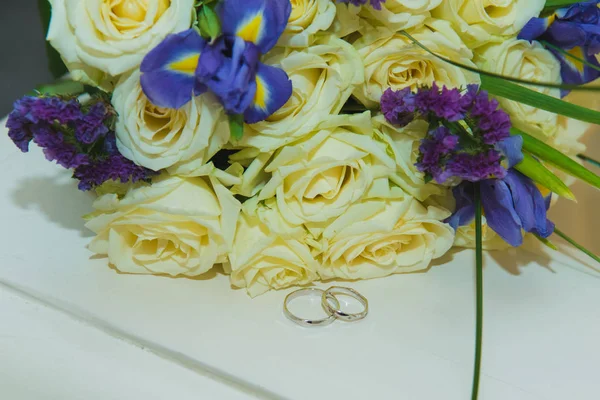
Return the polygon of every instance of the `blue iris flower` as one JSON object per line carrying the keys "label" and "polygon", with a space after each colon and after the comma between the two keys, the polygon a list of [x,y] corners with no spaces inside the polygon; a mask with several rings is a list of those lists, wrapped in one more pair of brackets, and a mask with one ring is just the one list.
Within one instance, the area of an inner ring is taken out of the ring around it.
{"label": "blue iris flower", "polygon": [[[497,147],[506,157],[508,170],[504,177],[480,181],[480,189],[482,206],[488,226],[503,238],[509,244],[516,247],[521,245],[523,241],[523,231],[533,233],[545,238],[549,237],[554,231],[554,225],[547,217],[547,210],[549,206],[550,197],[544,199],[540,191],[531,179],[512,168],[523,160],[522,148],[523,140],[521,136],[512,136],[499,143]],[[474,200],[475,182],[464,181],[453,189],[453,194],[456,201],[456,211],[447,221],[455,230],[460,226],[467,225],[471,223],[475,217],[475,207]]]}
{"label": "blue iris flower", "polygon": [[290,0],[222,0],[216,9],[222,23],[222,35],[210,43],[193,29],[169,36],[146,56],[141,65],[141,84],[145,94],[155,105],[167,108],[180,108],[196,96],[209,92],[215,95],[229,114],[243,114],[246,123],[254,123],[265,119],[284,105],[292,95],[292,84],[287,75],[282,69],[260,63],[260,57],[274,47],[286,26],[291,12]]}
{"label": "blue iris flower", "polygon": [[600,67],[596,54],[600,53],[600,0],[595,0],[575,4],[558,10],[553,14],[545,18],[532,18],[519,34],[519,39],[545,41],[563,50],[563,52],[550,48],[549,50],[557,57],[561,64],[561,72],[564,84],[584,84],[595,80],[600,77],[600,71],[564,54],[566,52],[595,66]]}
{"label": "blue iris flower", "polygon": [[[481,202],[488,226],[503,238],[509,244],[516,247],[523,243],[522,231],[534,233],[544,238],[550,237],[554,230],[554,225],[547,217],[547,210],[549,206],[550,196],[544,199],[541,193],[532,180],[514,169],[510,169],[505,177],[501,179],[491,179],[480,182]],[[456,211],[447,221],[455,230],[460,226],[470,224],[475,216],[474,192],[475,188],[474,183],[465,181],[453,189],[453,193],[456,200]]]}

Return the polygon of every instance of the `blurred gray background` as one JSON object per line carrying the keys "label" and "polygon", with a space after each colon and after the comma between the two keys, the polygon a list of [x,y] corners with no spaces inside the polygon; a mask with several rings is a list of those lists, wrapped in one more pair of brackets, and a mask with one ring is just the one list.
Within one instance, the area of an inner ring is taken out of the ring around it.
{"label": "blurred gray background", "polygon": [[43,31],[36,0],[0,0],[2,4],[2,11],[0,15],[0,50],[2,55],[0,65],[0,118],[9,113],[15,100],[41,84],[51,82],[52,78],[47,66],[45,43],[45,35]]}

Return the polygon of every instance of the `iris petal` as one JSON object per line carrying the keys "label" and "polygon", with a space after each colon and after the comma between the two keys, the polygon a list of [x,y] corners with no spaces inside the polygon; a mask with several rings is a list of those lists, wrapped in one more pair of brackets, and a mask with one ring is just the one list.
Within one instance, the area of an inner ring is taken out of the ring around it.
{"label": "iris petal", "polygon": [[518,39],[530,40],[534,40],[543,35],[550,26],[555,19],[555,15],[545,18],[532,18],[523,28],[518,36]]}
{"label": "iris petal", "polygon": [[246,123],[255,123],[263,120],[274,113],[288,101],[292,93],[292,84],[287,74],[282,69],[260,63],[258,67],[256,78],[256,90],[253,102],[244,114]]}
{"label": "iris petal", "polygon": [[288,22],[291,12],[291,4],[289,0],[223,0],[218,7],[218,11],[222,25],[222,30],[224,34],[239,36],[245,40],[253,43],[259,47],[260,51],[264,54],[274,47],[285,28]]}
{"label": "iris petal", "polygon": [[521,219],[524,231],[536,233],[542,237],[547,238],[554,232],[554,225],[547,217],[547,210],[549,205],[540,192],[532,180],[519,172],[512,169],[504,180],[509,187],[512,193],[516,212]]}
{"label": "iris petal", "polygon": [[512,246],[517,247],[523,243],[522,228],[521,221],[515,209],[511,192],[507,184],[501,180],[487,180],[481,182],[481,195],[482,203],[488,226],[498,234],[508,243]]}
{"label": "iris petal", "polygon": [[551,43],[559,47],[567,50],[577,46],[583,46],[586,42],[587,34],[581,25],[568,22],[556,21],[547,29],[546,35]]}
{"label": "iris petal", "polygon": [[206,40],[201,37],[195,30],[191,29],[186,31],[168,36],[144,58],[140,68],[142,73],[141,84],[144,92],[151,102],[158,106],[168,108],[180,108],[192,99],[194,94],[195,76],[196,69],[200,55],[206,44]]}
{"label": "iris petal", "polygon": [[[586,65],[556,50],[550,49],[550,50],[561,64],[561,76],[564,84],[581,85],[595,80],[600,77],[600,71],[592,67]],[[599,68],[600,68],[600,64],[594,54],[591,56],[587,55],[581,47],[576,47],[568,52],[579,58],[585,59],[589,63]],[[567,95],[569,91],[563,89],[562,94],[563,96]]]}
{"label": "iris petal", "polygon": [[455,231],[461,226],[468,225],[475,217],[474,192],[474,185],[470,182],[465,181],[453,189],[453,194],[456,201],[456,209],[452,216],[445,221],[448,223]]}
{"label": "iris petal", "polygon": [[[538,196],[531,190],[530,186],[533,186],[533,182],[517,171],[511,170],[503,180],[510,189],[512,196],[515,210],[521,221],[521,225],[525,231],[530,232],[536,227],[536,222],[542,217],[545,223],[546,216],[545,208],[543,205],[543,199],[540,192],[536,189]],[[536,201],[540,200],[542,204],[542,210],[536,208]],[[537,215],[534,213],[543,211],[543,215]]]}
{"label": "iris petal", "polygon": [[497,149],[505,156],[508,162],[508,166],[507,169],[513,167],[518,164],[522,162],[524,157],[522,151],[523,141],[523,137],[519,135],[515,135],[505,139],[496,144]]}

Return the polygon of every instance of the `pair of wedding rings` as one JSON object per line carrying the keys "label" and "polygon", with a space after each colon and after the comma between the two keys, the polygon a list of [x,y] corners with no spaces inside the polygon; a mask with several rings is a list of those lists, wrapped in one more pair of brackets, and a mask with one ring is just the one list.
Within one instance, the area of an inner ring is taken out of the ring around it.
{"label": "pair of wedding rings", "polygon": [[[285,298],[283,307],[284,315],[293,322],[299,325],[307,327],[318,326],[326,326],[332,323],[337,319],[348,322],[353,322],[361,320],[367,316],[369,309],[368,300],[356,290],[344,287],[334,286],[326,290],[311,288],[300,289],[289,294]],[[294,299],[305,296],[314,296],[316,295],[321,298],[321,305],[328,317],[320,319],[310,319],[299,317],[294,314],[289,310],[288,306]],[[353,298],[359,302],[362,306],[363,310],[357,313],[350,313],[343,311],[337,296],[348,296]]]}

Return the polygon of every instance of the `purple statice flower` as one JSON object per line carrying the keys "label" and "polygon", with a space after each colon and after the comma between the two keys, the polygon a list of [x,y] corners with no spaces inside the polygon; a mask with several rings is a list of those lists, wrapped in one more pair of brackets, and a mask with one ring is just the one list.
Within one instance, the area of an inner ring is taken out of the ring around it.
{"label": "purple statice flower", "polygon": [[405,126],[414,120],[416,108],[415,96],[409,87],[399,91],[395,91],[390,88],[388,88],[381,97],[381,108],[386,120],[392,124],[400,126]]}
{"label": "purple statice flower", "polygon": [[492,178],[503,178],[508,170],[502,161],[507,160],[509,168],[522,160],[522,141],[516,140],[510,136],[511,121],[509,115],[500,108],[497,101],[489,98],[487,92],[479,90],[478,85],[469,85],[463,93],[457,89],[441,88],[434,82],[431,88],[421,88],[413,94],[409,88],[399,91],[387,90],[381,98],[381,109],[387,121],[398,126],[403,126],[418,116],[430,122],[430,130],[419,146],[420,154],[416,165],[419,171],[425,173],[427,179],[434,179],[441,184],[452,178],[474,182]]}
{"label": "purple statice flower", "polygon": [[482,139],[486,145],[494,145],[510,136],[511,121],[509,115],[499,107],[498,101],[494,99],[490,99],[487,91],[480,91],[474,95],[474,89],[468,89],[464,97],[468,99],[472,98],[471,107],[469,111],[469,115],[476,123],[476,127],[481,133]]}
{"label": "purple statice flower", "polygon": [[55,122],[64,125],[77,120],[82,116],[81,105],[74,99],[70,99],[66,100],[56,96],[50,97],[39,97],[31,104],[31,116],[33,117],[32,122],[37,123],[38,121]]}
{"label": "purple statice flower", "polygon": [[108,127],[110,119],[114,117],[114,109],[99,98],[88,107],[83,107],[75,98],[68,98],[43,96],[37,97],[27,96],[16,102],[7,122],[9,136],[21,151],[25,152],[29,151],[29,143],[33,141],[42,148],[46,158],[50,161],[54,161],[66,169],[73,169],[75,178],[80,180],[79,189],[89,190],[109,180],[116,180],[124,183],[130,181],[135,182],[148,179],[157,173],[139,166],[123,157],[118,151],[115,134]]}
{"label": "purple statice flower", "polygon": [[439,89],[435,81],[432,88],[423,87],[418,89],[414,96],[415,96],[415,102],[417,109],[422,115],[427,116],[433,108],[437,99],[438,95]]}
{"label": "purple statice flower", "polygon": [[475,154],[461,153],[455,155],[447,164],[446,171],[446,175],[454,177],[471,182],[475,182],[493,178],[503,178],[506,174],[506,169],[501,165],[502,155],[498,150],[491,149],[486,152],[480,152]]}
{"label": "purple statice flower", "polygon": [[81,105],[74,99],[66,99],[56,96],[49,97],[45,96],[36,97],[32,96],[26,96],[14,102],[13,110],[10,114],[6,125],[9,130],[9,136],[22,152],[28,152],[29,148],[29,144],[34,138],[37,129],[41,129],[43,134],[47,132],[46,127],[55,123],[66,125],[75,121],[81,117]]}
{"label": "purple statice flower", "polygon": [[94,143],[99,139],[105,136],[109,132],[109,128],[106,126],[105,122],[110,113],[104,103],[99,102],[92,105],[88,111],[78,119],[74,121],[75,137],[81,143],[88,145]]}
{"label": "purple statice flower", "polygon": [[482,132],[482,135],[484,143],[490,145],[494,145],[510,137],[510,130],[512,126],[509,114],[502,110],[497,110],[486,117],[479,120],[479,127]]}
{"label": "purple statice flower", "polygon": [[22,152],[29,152],[29,144],[33,138],[33,133],[30,128],[31,123],[29,117],[30,111],[29,98],[24,98],[15,102],[13,111],[9,114],[6,125],[8,129],[8,136]]}
{"label": "purple statice flower", "polygon": [[[436,100],[430,109],[438,118],[454,122],[459,121],[465,118],[464,109],[462,108],[461,101],[462,97],[460,91],[457,89],[449,89],[444,86],[441,92],[437,92]],[[432,89],[432,93],[436,94],[436,90]]]}
{"label": "purple statice flower", "polygon": [[35,143],[42,148],[47,160],[51,161],[55,161],[64,168],[69,169],[75,168],[89,163],[89,159],[87,155],[80,152],[76,146],[66,141],[63,133],[48,124],[41,123],[36,126],[34,138]]}
{"label": "purple statice flower", "polygon": [[459,121],[465,118],[465,113],[468,108],[464,107],[463,97],[458,89],[449,89],[444,86],[441,90],[434,81],[432,88],[420,88],[414,95],[409,87],[399,91],[395,91],[389,88],[384,93],[381,99],[381,109],[387,121],[395,125],[401,126],[405,126],[420,115],[426,118],[435,117],[439,119],[454,122]]}
{"label": "purple statice flower", "polygon": [[159,173],[140,166],[122,156],[119,152],[116,146],[116,137],[113,131],[106,136],[104,143],[104,150],[108,153],[107,157],[96,160],[88,164],[79,166],[74,172],[74,177],[80,181],[79,185],[79,189],[83,191],[91,190],[109,180],[120,181],[121,183],[132,182],[136,182],[148,180]]}
{"label": "purple statice flower", "polygon": [[465,118],[465,110],[462,105],[462,95],[458,89],[449,89],[444,86],[441,90],[434,81],[432,88],[422,88],[417,92],[415,100],[417,108],[422,115],[426,115],[431,114],[438,118],[452,122],[456,122]]}
{"label": "purple statice flower", "polygon": [[485,117],[492,113],[498,109],[499,105],[498,101],[490,98],[488,92],[481,90],[474,97],[470,110],[470,115],[477,118]]}
{"label": "purple statice flower", "polygon": [[416,168],[425,174],[426,181],[434,178],[440,185],[451,179],[456,182],[453,192],[457,203],[456,212],[446,221],[455,229],[472,221],[475,215],[474,197],[476,181],[480,185],[482,204],[489,226],[511,245],[518,246],[523,242],[522,231],[531,232],[545,238],[552,234],[555,226],[546,218],[547,205],[532,180],[513,168],[523,160],[523,137],[510,135],[511,123],[509,115],[499,107],[498,101],[491,99],[486,91],[480,91],[478,86],[472,84],[462,93],[456,89],[438,88],[435,84],[430,88],[419,89],[415,95],[409,92],[387,92],[382,98],[382,110],[387,120],[398,125],[407,116],[421,115],[430,123],[430,130],[421,142]]}
{"label": "purple statice flower", "polygon": [[147,180],[158,173],[137,165],[119,154],[117,154],[76,168],[73,176],[80,181],[78,186],[80,190],[87,191],[101,185],[105,182],[112,180],[124,183],[131,182],[135,183],[143,180]]}
{"label": "purple statice flower", "polygon": [[443,163],[452,153],[458,145],[458,137],[452,134],[448,128],[441,126],[429,132],[427,137],[421,141],[420,149],[420,156],[416,166],[420,171],[430,175],[439,183],[443,183],[447,178],[444,177]]}
{"label": "purple statice flower", "polygon": [[369,3],[374,9],[381,10],[381,3],[383,3],[387,0],[336,0],[341,3],[351,4],[358,7],[366,4]]}
{"label": "purple statice flower", "polygon": [[468,84],[466,91],[462,95],[461,99],[460,104],[461,109],[466,110],[470,110],[472,107],[475,100],[480,93],[480,89],[479,85],[475,84]]}

